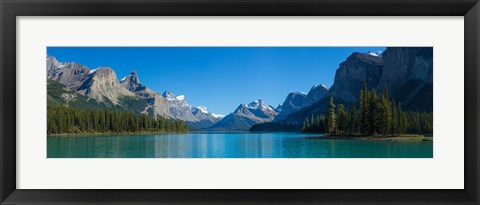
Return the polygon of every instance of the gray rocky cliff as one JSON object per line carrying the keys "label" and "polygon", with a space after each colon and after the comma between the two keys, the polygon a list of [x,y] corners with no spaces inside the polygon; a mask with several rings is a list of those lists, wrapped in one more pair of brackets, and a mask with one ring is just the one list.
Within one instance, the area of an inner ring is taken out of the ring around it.
{"label": "gray rocky cliff", "polygon": [[114,104],[118,104],[120,97],[134,97],[135,95],[120,84],[115,73],[112,68],[106,67],[101,67],[94,70],[91,70],[87,78],[77,90],[81,94],[91,99],[94,99],[98,102],[102,102],[107,99]]}

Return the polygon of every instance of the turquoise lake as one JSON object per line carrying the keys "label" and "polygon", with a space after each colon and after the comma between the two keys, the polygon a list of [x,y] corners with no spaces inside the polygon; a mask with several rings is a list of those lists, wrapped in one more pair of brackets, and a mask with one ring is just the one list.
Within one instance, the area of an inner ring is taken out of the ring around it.
{"label": "turquoise lake", "polygon": [[314,139],[308,137],[319,135],[300,133],[246,133],[199,133],[177,134],[146,134],[136,135],[132,134],[126,135],[81,135],[47,136],[47,158],[53,158],[433,158],[433,142],[368,141],[341,139],[336,140]]}

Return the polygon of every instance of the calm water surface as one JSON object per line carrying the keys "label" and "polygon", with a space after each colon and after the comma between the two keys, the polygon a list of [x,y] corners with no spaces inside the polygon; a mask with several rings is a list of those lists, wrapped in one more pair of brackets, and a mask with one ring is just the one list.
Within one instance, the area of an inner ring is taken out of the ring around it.
{"label": "calm water surface", "polygon": [[315,135],[302,133],[189,133],[187,134],[156,134],[134,135],[83,135],[51,136],[47,137],[47,158],[429,158],[433,157],[433,142],[403,142],[381,141],[341,140],[332,140],[312,139],[307,137]]}

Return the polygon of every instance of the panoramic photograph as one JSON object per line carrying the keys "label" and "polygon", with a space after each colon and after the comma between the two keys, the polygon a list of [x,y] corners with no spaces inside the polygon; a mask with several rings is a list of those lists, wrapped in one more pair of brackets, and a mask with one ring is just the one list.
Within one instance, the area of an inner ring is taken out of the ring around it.
{"label": "panoramic photograph", "polygon": [[47,91],[47,158],[433,158],[433,47],[46,47]]}

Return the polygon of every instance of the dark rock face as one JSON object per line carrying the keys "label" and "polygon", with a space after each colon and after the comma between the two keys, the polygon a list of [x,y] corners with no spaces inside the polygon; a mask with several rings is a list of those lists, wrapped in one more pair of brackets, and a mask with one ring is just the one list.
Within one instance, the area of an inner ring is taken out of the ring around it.
{"label": "dark rock face", "polygon": [[342,62],[336,72],[334,83],[330,89],[331,94],[346,101],[354,101],[358,98],[360,91],[363,87],[364,81],[370,87],[377,85],[379,81],[382,74],[382,66],[383,64],[382,57],[376,56],[371,55],[363,53],[354,53],[348,57],[346,61]]}
{"label": "dark rock face", "polygon": [[345,62],[341,63],[336,73],[334,84],[330,90],[331,95],[346,102],[358,101],[359,92],[363,87],[364,81],[369,88],[374,88],[380,93],[384,86],[388,86],[390,97],[403,104],[406,109],[432,111],[433,81],[433,47],[388,47],[381,57],[359,53],[355,53],[348,57]]}
{"label": "dark rock face", "polygon": [[389,48],[384,52],[383,57],[384,62],[382,75],[376,88],[377,90],[381,90],[386,85],[389,87],[390,97],[401,103],[406,109],[432,111],[433,105],[433,47],[423,47],[405,48]]}
{"label": "dark rock face", "polygon": [[384,63],[382,75],[377,87],[380,89],[385,84],[392,88],[400,85],[405,83],[405,81],[415,80],[419,80],[425,83],[433,83],[433,48],[418,47],[420,48],[389,48],[384,52],[383,57],[383,61]]}

